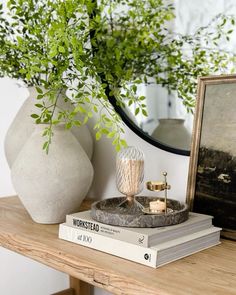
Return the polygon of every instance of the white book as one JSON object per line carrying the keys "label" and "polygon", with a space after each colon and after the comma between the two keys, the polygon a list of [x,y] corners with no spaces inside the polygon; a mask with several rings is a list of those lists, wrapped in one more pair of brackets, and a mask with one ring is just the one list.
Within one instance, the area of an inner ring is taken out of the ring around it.
{"label": "white book", "polygon": [[77,227],[90,232],[94,232],[99,234],[105,236],[135,244],[141,246],[146,247],[150,247],[159,243],[162,243],[169,240],[206,229],[212,226],[212,216],[196,213],[190,212],[188,220],[182,223],[175,225],[163,227],[149,228],[135,228],[114,226],[101,223],[96,221],[92,219],[90,214],[90,210],[86,211],[71,214],[66,216],[66,223],[71,226]]}
{"label": "white book", "polygon": [[106,237],[92,232],[85,231],[79,228],[72,227],[64,223],[59,225],[59,238],[71,242],[101,251],[148,266],[155,268],[170,262],[192,254],[215,245],[219,244],[220,228],[213,227],[188,235],[148,248],[142,247],[123,241],[114,239],[110,237]]}

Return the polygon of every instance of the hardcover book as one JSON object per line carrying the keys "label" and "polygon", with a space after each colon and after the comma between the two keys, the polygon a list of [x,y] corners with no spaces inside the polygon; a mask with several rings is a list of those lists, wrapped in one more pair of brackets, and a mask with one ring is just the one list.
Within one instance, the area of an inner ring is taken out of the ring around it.
{"label": "hardcover book", "polygon": [[149,248],[139,246],[134,244],[104,236],[96,233],[97,232],[90,232],[70,226],[65,223],[59,225],[59,238],[71,242],[101,251],[145,265],[155,268],[170,262],[192,254],[215,245],[219,244],[220,228],[213,227],[169,241],[157,245]]}
{"label": "hardcover book", "polygon": [[73,226],[89,232],[93,232],[107,237],[124,241],[145,247],[150,247],[159,243],[162,243],[169,240],[200,231],[208,228],[212,226],[212,216],[196,213],[190,212],[188,220],[182,223],[175,225],[165,227],[147,228],[133,228],[114,226],[100,223],[92,219],[90,215],[90,210],[86,211],[71,214],[66,216],[66,222],[69,226]]}

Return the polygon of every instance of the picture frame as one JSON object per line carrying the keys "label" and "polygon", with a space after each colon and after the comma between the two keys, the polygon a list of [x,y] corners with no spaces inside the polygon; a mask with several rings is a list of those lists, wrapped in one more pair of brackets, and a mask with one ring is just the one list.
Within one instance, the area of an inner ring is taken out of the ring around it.
{"label": "picture frame", "polygon": [[213,216],[213,224],[222,228],[222,236],[231,239],[236,240],[236,75],[222,75],[214,76],[200,77],[198,81],[197,100],[196,104],[192,139],[186,199],[190,209],[192,211]]}

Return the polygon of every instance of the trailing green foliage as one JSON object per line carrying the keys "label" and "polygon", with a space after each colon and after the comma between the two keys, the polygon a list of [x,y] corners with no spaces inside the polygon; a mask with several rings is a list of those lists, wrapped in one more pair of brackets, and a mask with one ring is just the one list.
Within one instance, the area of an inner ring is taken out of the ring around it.
{"label": "trailing green foliage", "polygon": [[[127,144],[121,138],[123,131],[120,118],[113,110],[108,98],[115,97],[117,104],[123,106],[126,100],[130,105],[136,102],[136,115],[140,112],[146,116],[145,97],[137,97],[137,88],[138,84],[147,82],[150,77],[155,78],[157,83],[166,87],[171,91],[176,91],[189,111],[194,107],[197,77],[229,70],[229,64],[234,70],[235,56],[228,52],[218,50],[218,42],[222,38],[229,40],[232,29],[225,32],[224,28],[235,25],[233,17],[218,15],[208,27],[200,28],[193,36],[183,36],[172,33],[167,29],[174,16],[174,8],[172,4],[166,5],[163,0],[41,0],[8,0],[8,7],[9,17],[4,16],[2,4],[0,7],[0,75],[23,80],[26,84],[37,86],[39,102],[35,106],[41,110],[40,115],[31,114],[37,123],[48,123],[49,127],[45,130],[44,134],[47,138],[43,149],[48,150],[53,135],[52,126],[64,121],[67,128],[84,124],[97,112],[98,120],[94,126],[98,140],[103,134],[112,139],[117,151]],[[73,110],[62,109],[57,116],[54,111],[57,105],[58,97],[62,92],[66,101],[70,92],[73,104]],[[81,114],[83,119],[78,120],[77,113]],[[45,100],[49,100],[51,105],[45,104]]]}

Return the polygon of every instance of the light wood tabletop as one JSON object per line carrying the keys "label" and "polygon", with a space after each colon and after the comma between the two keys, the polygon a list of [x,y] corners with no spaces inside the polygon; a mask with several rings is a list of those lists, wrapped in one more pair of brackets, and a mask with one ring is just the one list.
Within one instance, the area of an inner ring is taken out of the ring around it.
{"label": "light wood tabletop", "polygon": [[[197,295],[201,294],[208,295],[236,295],[236,243],[228,240],[222,240],[221,244],[156,269],[151,268],[132,262],[101,252],[58,239],[58,225],[43,225],[33,222],[17,197],[7,197],[5,198],[0,198],[0,246],[4,247],[70,275],[71,288],[56,294],[76,294],[85,295],[89,294],[91,285],[106,289],[114,294],[147,295]],[[85,201],[84,208],[88,207],[90,203]]]}

